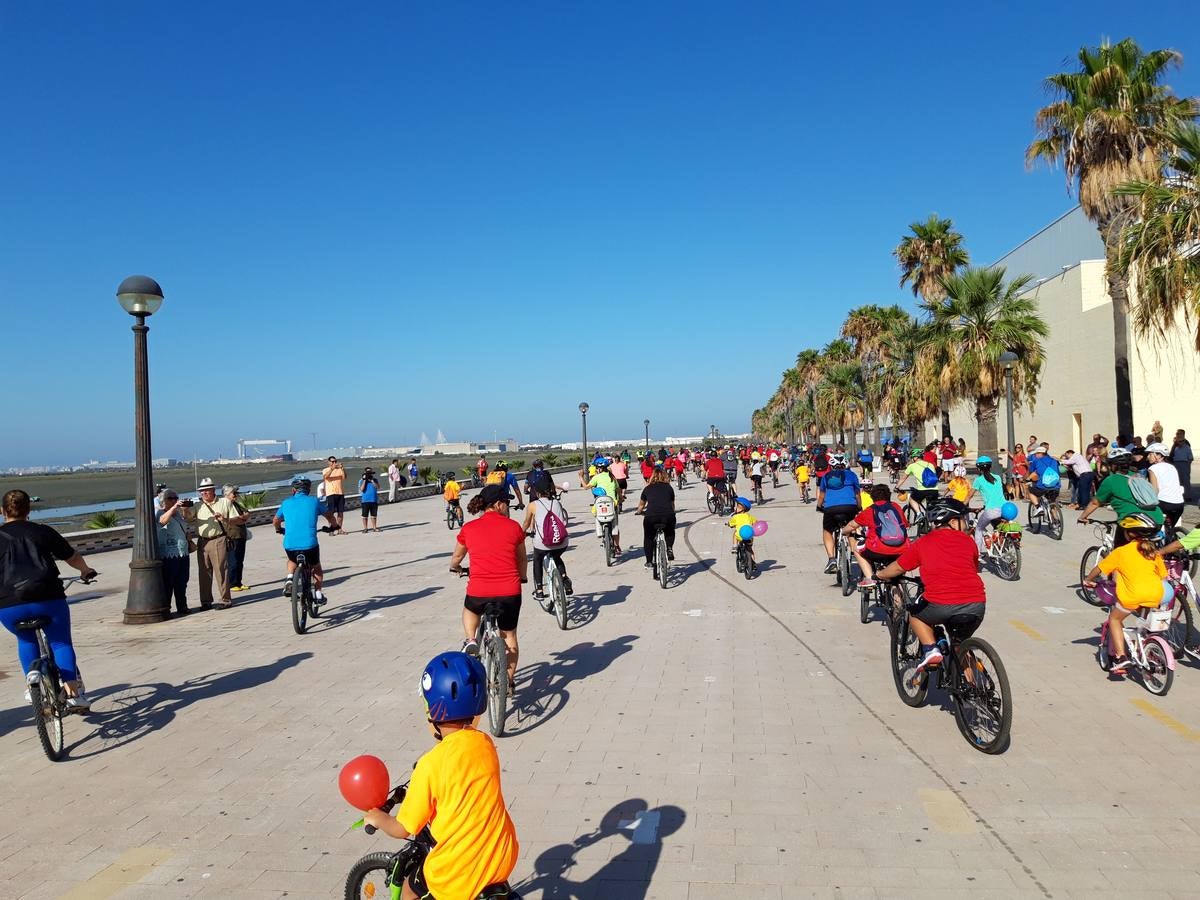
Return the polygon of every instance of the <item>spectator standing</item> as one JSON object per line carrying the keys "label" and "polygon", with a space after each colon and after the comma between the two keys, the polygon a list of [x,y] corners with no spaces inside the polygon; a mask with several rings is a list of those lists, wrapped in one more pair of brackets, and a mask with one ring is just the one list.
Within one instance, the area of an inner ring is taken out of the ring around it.
{"label": "spectator standing", "polygon": [[1025,452],[1023,445],[1018,443],[1015,447],[1012,457],[1013,492],[1015,499],[1022,500],[1027,498],[1027,484],[1025,480],[1029,473],[1028,458]]}
{"label": "spectator standing", "polygon": [[345,506],[344,489],[344,483],[346,476],[345,469],[336,457],[330,455],[327,466],[322,473],[322,482],[325,488],[324,499],[327,509],[336,522],[336,529],[334,533],[340,534],[344,533],[343,524]]}
{"label": "spectator standing", "polygon": [[1145,448],[1149,462],[1148,477],[1158,496],[1159,507],[1163,512],[1167,527],[1168,539],[1173,538],[1172,530],[1178,522],[1184,509],[1184,490],[1176,469],[1167,459],[1170,451],[1162,442],[1156,442]]}
{"label": "spectator standing", "polygon": [[391,503],[395,502],[396,492],[400,481],[401,475],[397,457],[391,461],[387,471],[389,485],[389,489],[388,502]]}
{"label": "spectator standing", "polygon": [[419,468],[415,459],[416,458],[411,458],[407,468],[408,473],[409,483],[411,486],[415,486],[419,484]]}
{"label": "spectator standing", "polygon": [[236,485],[226,484],[222,488],[223,496],[230,502],[241,522],[240,524],[234,521],[227,523],[230,538],[228,544],[228,582],[233,593],[247,590],[243,583],[245,553],[249,533],[245,524],[249,517],[249,513],[239,502],[240,491]]}
{"label": "spectator standing", "polygon": [[1095,476],[1090,463],[1085,456],[1071,449],[1063,454],[1061,461],[1069,467],[1075,489],[1074,502],[1071,508],[1080,509],[1084,508],[1090,503],[1093,483]]}
{"label": "spectator standing", "polygon": [[[223,609],[232,606],[228,576],[228,542],[231,537],[229,525],[234,524],[244,525],[245,517],[239,515],[226,497],[216,498],[216,487],[211,478],[204,478],[199,485],[199,505],[184,509],[188,520],[195,523],[198,537],[197,558],[201,610],[213,607]],[[214,586],[217,598],[214,603]]]}
{"label": "spectator standing", "polygon": [[1184,491],[1185,503],[1191,494],[1191,466],[1193,459],[1193,454],[1190,444],[1185,435],[1185,429],[1177,429],[1174,439],[1170,449],[1170,461],[1177,471],[1181,485]]}
{"label": "spectator standing", "polygon": [[1102,434],[1096,433],[1092,437],[1092,442],[1087,445],[1084,451],[1084,456],[1092,461],[1099,453],[1101,446]]}
{"label": "spectator standing", "polygon": [[377,524],[378,506],[378,481],[372,468],[366,467],[357,487],[360,494],[360,504],[362,519],[362,533],[372,530],[376,533],[380,532]]}
{"label": "spectator standing", "polygon": [[480,485],[485,484],[488,472],[489,465],[486,459],[486,455],[481,453],[479,459],[476,464],[476,472],[478,479]]}
{"label": "spectator standing", "polygon": [[[189,540],[183,523],[186,513],[175,490],[167,488],[161,494],[161,508],[157,515],[156,537],[160,556],[162,560],[162,570],[165,605],[169,610],[173,597],[175,606],[175,617],[182,617],[190,612],[187,602],[187,586],[190,576],[190,553]],[[186,501],[189,507],[193,502]]]}
{"label": "spectator standing", "polygon": [[1162,443],[1163,439],[1163,426],[1159,420],[1156,420],[1147,435],[1147,443]]}

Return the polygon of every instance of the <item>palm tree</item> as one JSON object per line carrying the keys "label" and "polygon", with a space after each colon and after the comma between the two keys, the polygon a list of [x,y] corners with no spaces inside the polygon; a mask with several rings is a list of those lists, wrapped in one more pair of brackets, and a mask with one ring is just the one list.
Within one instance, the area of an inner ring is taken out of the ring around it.
{"label": "palm tree", "polygon": [[[945,295],[942,281],[969,264],[969,255],[963,244],[963,236],[953,228],[952,220],[931,214],[925,222],[915,222],[910,225],[910,233],[904,236],[893,252],[901,268],[900,287],[910,283],[913,295],[921,298],[923,308],[931,315]],[[940,402],[942,437],[950,437],[949,406],[950,398],[944,396]]]}
{"label": "palm tree", "polygon": [[1161,181],[1131,181],[1118,186],[1113,193],[1131,200],[1130,220],[1123,227],[1117,261],[1118,272],[1127,277],[1136,267],[1137,289],[1131,312],[1135,333],[1161,338],[1181,314],[1196,319],[1195,346],[1200,351],[1200,129],[1194,123],[1171,126],[1164,133],[1173,146],[1166,164],[1170,176]]}
{"label": "palm tree", "polygon": [[814,395],[814,407],[820,420],[829,426],[831,434],[838,434],[840,444],[846,444],[846,429],[856,427],[860,419],[862,409],[865,404],[860,365],[852,359],[840,360],[827,357],[828,364],[821,380],[816,387]]}
{"label": "palm tree", "polygon": [[[853,340],[855,354],[860,364],[864,403],[864,443],[879,451],[879,416],[883,386],[880,370],[883,364],[883,337],[895,324],[908,319],[908,314],[895,305],[885,307],[869,304],[851,310],[841,329],[842,336]],[[874,424],[874,442],[868,432],[868,426]]]}
{"label": "palm tree", "polygon": [[953,363],[942,370],[941,387],[949,393],[975,399],[979,453],[995,456],[997,451],[997,412],[1004,384],[1004,369],[999,357],[1007,350],[1014,351],[1019,359],[1013,370],[1014,393],[1032,401],[1036,391],[1037,379],[1044,357],[1043,339],[1050,331],[1039,314],[1035,300],[1022,296],[1034,276],[1021,275],[1006,283],[1004,266],[972,267],[943,281],[946,297],[935,313],[930,329],[930,345]]}
{"label": "palm tree", "polygon": [[1182,62],[1181,54],[1171,49],[1144,51],[1128,37],[1114,44],[1105,41],[1097,48],[1082,47],[1078,52],[1079,70],[1050,75],[1045,82],[1055,101],[1037,111],[1035,126],[1038,136],[1025,151],[1028,166],[1041,161],[1063,167],[1069,187],[1076,189],[1083,212],[1096,224],[1105,245],[1108,288],[1113,310],[1117,420],[1117,432],[1130,436],[1134,430],[1129,367],[1128,277],[1119,266],[1122,215],[1134,205],[1133,197],[1113,191],[1117,186],[1131,181],[1159,182],[1162,160],[1167,148],[1163,130],[1194,118],[1200,109],[1195,98],[1179,98],[1161,81],[1169,68]]}
{"label": "palm tree", "polygon": [[86,523],[85,527],[89,529],[98,530],[118,527],[120,524],[120,517],[118,513],[114,511],[101,511],[95,513]]}
{"label": "palm tree", "polygon": [[925,421],[937,414],[940,401],[939,372],[932,363],[932,357],[928,351],[931,326],[907,315],[904,320],[895,323],[881,341],[885,357],[883,408],[890,413],[894,431],[897,424],[904,424],[914,445],[919,442],[918,432]]}

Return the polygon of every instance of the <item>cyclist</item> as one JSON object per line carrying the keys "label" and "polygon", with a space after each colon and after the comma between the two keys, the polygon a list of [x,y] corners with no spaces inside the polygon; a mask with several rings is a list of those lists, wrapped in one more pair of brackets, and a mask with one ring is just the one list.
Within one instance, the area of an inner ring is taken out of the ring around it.
{"label": "cyclist", "polygon": [[761,458],[753,460],[751,464],[751,479],[753,487],[754,498],[758,502],[763,502],[762,493],[763,469]]}
{"label": "cyclist", "polygon": [[796,464],[794,468],[794,473],[801,497],[804,502],[808,502],[810,485],[810,474],[807,460],[807,456],[798,456],[796,460]]}
{"label": "cyclist", "polygon": [[705,460],[704,471],[709,490],[709,494],[714,497],[725,488],[725,469],[723,461],[717,455],[711,455]]}
{"label": "cyclist", "polygon": [[448,472],[447,477],[443,491],[443,498],[447,505],[447,509],[452,509],[461,523],[463,518],[460,498],[462,489],[452,473]]}
{"label": "cyclist", "polygon": [[845,457],[840,454],[831,454],[830,459],[831,470],[817,482],[817,509],[823,509],[822,538],[828,559],[824,572],[831,575],[836,569],[836,544],[834,534],[852,520],[859,513],[859,481],[854,472],[847,469]]}
{"label": "cyclist", "polygon": [[905,478],[901,483],[901,487],[911,480],[912,486],[909,492],[908,508],[915,514],[921,514],[929,503],[936,502],[939,496],[938,489],[938,475],[935,467],[919,450],[913,450],[911,463],[905,469]]}
{"label": "cyclist", "polygon": [[463,651],[477,657],[480,651],[475,637],[482,615],[489,603],[498,606],[497,623],[508,650],[508,671],[510,695],[513,689],[519,651],[517,632],[522,600],[520,586],[528,581],[528,561],[525,544],[525,531],[508,515],[512,498],[505,485],[487,485],[468,502],[468,512],[478,517],[466,523],[459,531],[450,564],[450,572],[460,572],[462,559],[470,554],[470,572],[462,611]]}
{"label": "cyclist", "polygon": [[777,448],[771,447],[767,453],[767,460],[768,468],[773,477],[777,477],[777,473],[781,462],[781,454]]}
{"label": "cyclist", "polygon": [[1121,674],[1132,664],[1126,653],[1122,621],[1131,613],[1143,607],[1157,608],[1167,597],[1164,593],[1164,580],[1167,576],[1166,566],[1159,553],[1154,539],[1161,525],[1144,512],[1136,512],[1119,520],[1119,524],[1129,542],[1105,555],[1085,578],[1083,584],[1094,591],[1099,575],[1116,575],[1116,603],[1111,606],[1108,629],[1113,657],[1112,673]]}
{"label": "cyclist", "polygon": [[[1078,523],[1087,524],[1092,513],[1101,506],[1110,506],[1118,516],[1118,525],[1114,533],[1114,548],[1126,544],[1129,539],[1119,522],[1137,513],[1144,513],[1160,526],[1164,523],[1164,515],[1155,502],[1152,506],[1148,501],[1157,499],[1149,483],[1130,473],[1132,454],[1115,444],[1109,448],[1106,462],[1109,473],[1100,484],[1090,502],[1078,518]],[[1134,479],[1144,482],[1136,489],[1146,495],[1141,503],[1135,494]]]}
{"label": "cyclist", "polygon": [[[539,481],[532,486],[527,512],[521,528],[533,537],[533,556],[534,598],[539,601],[545,601],[543,586],[544,561],[547,556],[552,557],[559,566],[566,595],[573,595],[573,590],[562,556],[568,545],[567,525],[568,517],[564,508],[553,492],[553,483],[546,485]],[[547,543],[547,538],[560,538]],[[550,528],[545,524],[550,517]]]}
{"label": "cyclist", "polygon": [[1061,482],[1059,471],[1059,461],[1049,454],[1047,445],[1039,444],[1032,451],[1032,455],[1028,462],[1029,468],[1030,516],[1043,516],[1047,510],[1046,501],[1052,502],[1058,499]]}
{"label": "cyclist", "polygon": [[993,461],[988,455],[982,455],[977,460],[978,475],[971,484],[970,493],[966,499],[968,503],[977,493],[983,504],[975,524],[975,542],[981,553],[984,546],[984,536],[988,526],[1002,518],[1001,510],[1007,503],[1001,479],[992,473]]}
{"label": "cyclist", "polygon": [[933,625],[945,625],[951,618],[956,618],[956,634],[963,639],[976,632],[984,617],[986,600],[984,584],[978,573],[979,553],[974,541],[964,533],[966,506],[952,499],[944,499],[928,509],[927,514],[933,530],[910,544],[894,562],[878,573],[880,579],[889,580],[919,567],[924,587],[923,597],[911,609],[910,625],[921,645],[922,657],[916,671],[939,665],[944,657],[936,643]]}
{"label": "cyclist", "polygon": [[753,539],[744,539],[740,537],[739,532],[742,526],[753,526],[757,520],[754,516],[750,515],[749,511],[752,507],[751,500],[738,496],[734,501],[734,515],[728,520],[727,525],[732,529],[733,539],[732,553],[736,554],[738,542],[744,543],[749,551],[751,559],[751,573],[756,574],[758,570],[756,559],[754,553]]}
{"label": "cyclist", "polygon": [[1164,514],[1168,533],[1172,532],[1182,515],[1185,505],[1185,495],[1178,471],[1168,459],[1171,451],[1163,443],[1153,442],[1145,449],[1149,463],[1147,476],[1158,497],[1158,505]]}
{"label": "cyclist", "polygon": [[967,479],[967,472],[964,465],[956,465],[952,471],[950,480],[947,484],[947,490],[946,495],[962,503],[966,504],[971,492],[971,484]]}
{"label": "cyclist", "polygon": [[[613,556],[621,555],[619,528],[620,500],[619,495],[620,491],[616,481],[610,473],[608,460],[604,457],[599,455],[592,461],[597,471],[584,487],[593,489],[599,488],[617,503],[616,516],[611,524],[613,540]],[[596,526],[596,534],[598,538],[603,538],[601,523],[597,519]]]}
{"label": "cyclist", "polygon": [[663,469],[659,469],[652,475],[651,482],[642,491],[636,512],[637,515],[643,515],[643,540],[645,556],[645,567],[652,568],[657,528],[662,525],[667,546],[668,560],[674,560],[673,550],[676,526],[675,495],[670,483],[670,475]]}
{"label": "cyclist", "polygon": [[727,487],[731,495],[736,494],[736,481],[739,469],[739,460],[732,448],[727,448],[722,456],[723,469]]}
{"label": "cyclist", "polygon": [[869,446],[863,445],[858,450],[856,454],[856,460],[862,472],[864,478],[870,478],[872,473],[874,458],[873,452]]}
{"label": "cyclist", "polygon": [[481,662],[459,652],[446,652],[432,659],[423,672],[420,688],[430,730],[437,744],[418,759],[404,799],[394,817],[376,808],[366,811],[363,822],[396,839],[408,839],[428,826],[435,842],[419,871],[409,878],[400,889],[403,900],[426,898],[477,898],[482,893],[498,898],[509,896],[508,880],[519,856],[519,843],[502,794],[499,759],[492,738],[474,728],[487,703],[486,675]]}
{"label": "cyclist", "polygon": [[523,510],[525,505],[522,499],[522,491],[515,475],[506,464],[504,467],[504,486],[508,489],[515,500],[517,510]]}
{"label": "cyclist", "polygon": [[628,481],[628,463],[621,457],[615,457],[609,467],[610,474],[615,480],[619,489],[618,506],[622,506],[627,493]]}
{"label": "cyclist", "polygon": [[827,447],[822,444],[817,444],[812,453],[812,463],[810,468],[814,477],[818,480],[830,471],[829,455]]}
{"label": "cyclist", "polygon": [[895,561],[897,557],[908,545],[907,522],[900,507],[891,500],[891,491],[888,485],[881,484],[871,487],[872,506],[861,511],[842,530],[847,537],[866,530],[865,544],[861,549],[856,540],[849,545],[865,577],[857,584],[863,588],[874,587],[873,573],[876,567],[885,567]]}
{"label": "cyclist", "polygon": [[321,566],[317,529],[318,518],[324,515],[331,528],[338,528],[338,520],[326,503],[311,494],[311,481],[304,477],[295,477],[291,483],[293,495],[282,502],[273,519],[276,532],[283,535],[282,545],[287,558],[287,574],[283,591],[284,596],[291,598],[293,591],[293,579],[297,566],[296,559],[299,554],[303,554],[312,577],[313,598],[316,605],[323,605],[328,601],[322,591],[323,570]]}
{"label": "cyclist", "polygon": [[5,522],[0,527],[0,570],[6,577],[0,583],[0,623],[17,638],[19,659],[24,673],[28,679],[30,667],[41,654],[33,631],[16,630],[17,621],[35,616],[47,616],[50,621],[43,629],[62,679],[68,709],[84,714],[90,707],[79,672],[71,635],[70,612],[56,562],[62,561],[79,571],[87,582],[98,575],[77,551],[56,531],[48,526],[28,520],[32,500],[27,492],[19,489],[6,491],[1,502]]}

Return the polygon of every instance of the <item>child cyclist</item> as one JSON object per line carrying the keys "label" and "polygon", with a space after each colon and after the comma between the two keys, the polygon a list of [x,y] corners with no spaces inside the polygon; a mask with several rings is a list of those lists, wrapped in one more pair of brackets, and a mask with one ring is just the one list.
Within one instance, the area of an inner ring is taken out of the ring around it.
{"label": "child cyclist", "polygon": [[1126,652],[1122,622],[1129,614],[1143,607],[1158,608],[1162,602],[1171,598],[1173,593],[1164,594],[1164,580],[1167,576],[1166,565],[1159,556],[1155,541],[1160,525],[1144,513],[1135,513],[1121,519],[1119,523],[1130,542],[1111,551],[1085,576],[1084,585],[1093,590],[1100,575],[1116,575],[1116,601],[1111,608],[1108,631],[1110,638],[1113,661],[1110,672],[1120,675],[1132,664]]}
{"label": "child cyclist", "polygon": [[402,900],[442,900],[516,897],[507,883],[517,861],[520,846],[501,791],[499,758],[491,738],[474,728],[487,703],[485,670],[479,661],[461,652],[446,652],[435,657],[424,670],[420,687],[431,732],[438,743],[418,760],[405,797],[395,817],[376,808],[365,812],[364,822],[396,839],[407,839],[428,825],[435,842],[419,871],[403,884]]}
{"label": "child cyclist", "polygon": [[753,538],[747,539],[740,536],[740,529],[744,526],[752,527],[758,519],[749,513],[753,503],[748,499],[740,496],[734,500],[735,514],[726,522],[733,532],[733,545],[732,552],[736,553],[739,541],[745,543],[750,553],[752,568],[752,573],[756,573],[758,568],[754,553]]}
{"label": "child cyclist", "polygon": [[881,484],[871,487],[872,506],[858,513],[854,519],[843,528],[843,533],[848,536],[865,529],[866,533],[865,544],[860,548],[857,541],[851,541],[850,547],[864,577],[857,585],[861,588],[869,588],[875,585],[873,574],[875,566],[884,567],[893,563],[908,546],[907,522],[899,505],[891,501],[891,491],[888,485]]}
{"label": "child cyclist", "polygon": [[810,473],[806,455],[800,457],[794,471],[795,477],[802,500],[807,501],[809,497],[810,483]]}
{"label": "child cyclist", "polygon": [[461,490],[461,486],[457,481],[452,473],[448,473],[449,477],[445,484],[443,492],[443,497],[448,507],[453,509],[457,518],[460,523],[464,520],[460,502]]}

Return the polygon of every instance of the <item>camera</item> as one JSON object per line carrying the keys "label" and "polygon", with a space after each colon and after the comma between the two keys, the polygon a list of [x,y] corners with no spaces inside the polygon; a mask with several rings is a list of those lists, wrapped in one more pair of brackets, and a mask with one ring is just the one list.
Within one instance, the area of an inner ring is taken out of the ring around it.
{"label": "camera", "polygon": [[186,508],[190,508],[194,505],[194,501],[190,499],[182,499],[179,501],[179,505]]}

